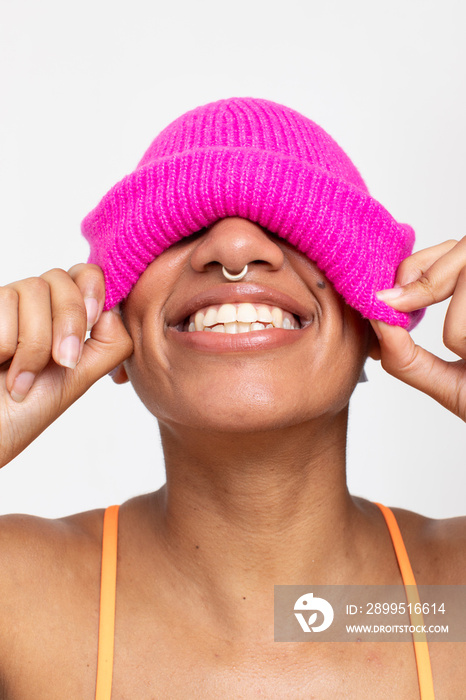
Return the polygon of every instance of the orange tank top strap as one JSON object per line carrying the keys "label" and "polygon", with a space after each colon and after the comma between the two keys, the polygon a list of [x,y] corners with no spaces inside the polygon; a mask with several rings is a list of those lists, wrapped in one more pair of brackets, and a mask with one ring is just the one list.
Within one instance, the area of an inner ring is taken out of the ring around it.
{"label": "orange tank top strap", "polygon": [[[383,515],[389,531],[406,593],[407,602],[411,604],[408,609],[412,627],[423,626],[423,620],[422,609],[416,582],[399,526],[393,513],[389,508],[379,503],[376,503]],[[419,684],[421,700],[435,700],[431,665],[426,634],[416,632],[413,636],[413,641]],[[416,603],[421,609],[421,613],[416,613]]]}
{"label": "orange tank top strap", "polygon": [[[103,528],[99,632],[96,691],[95,700],[111,700],[113,665],[115,618],[116,582],[118,530],[118,518],[119,506],[111,506],[105,510]],[[423,615],[415,613],[415,604],[420,602],[416,582],[398,524],[392,510],[376,502],[384,517],[390,534],[406,593],[408,603],[410,603],[410,618],[412,626],[423,625]],[[421,700],[435,700],[431,667],[426,635],[422,633],[413,637]]]}
{"label": "orange tank top strap", "polygon": [[118,520],[119,506],[110,506],[105,510],[103,526],[101,575],[100,608],[96,688],[95,700],[110,700],[112,688],[114,642],[117,558],[118,530]]}

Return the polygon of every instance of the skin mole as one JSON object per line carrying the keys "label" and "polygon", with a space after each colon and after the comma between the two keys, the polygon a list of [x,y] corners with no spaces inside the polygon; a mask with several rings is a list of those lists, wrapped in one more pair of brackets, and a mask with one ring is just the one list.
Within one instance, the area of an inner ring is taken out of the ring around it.
{"label": "skin mole", "polygon": [[317,281],[317,286],[321,289],[325,289],[326,287],[326,285],[324,281],[322,280],[318,282]]}

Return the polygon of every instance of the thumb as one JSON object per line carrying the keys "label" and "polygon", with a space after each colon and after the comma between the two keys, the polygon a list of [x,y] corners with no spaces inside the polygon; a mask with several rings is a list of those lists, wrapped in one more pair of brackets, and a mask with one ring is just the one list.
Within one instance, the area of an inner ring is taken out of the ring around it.
{"label": "thumb", "polygon": [[458,410],[456,398],[459,374],[462,370],[457,363],[449,363],[429,352],[415,343],[407,331],[400,327],[390,325],[380,321],[371,320],[370,322],[379,340],[382,366],[388,373],[409,385],[427,394],[458,415]]}
{"label": "thumb", "polygon": [[118,312],[110,310],[103,313],[97,323],[93,326],[90,338],[85,343],[81,360],[73,372],[73,376],[80,384],[83,380],[87,385],[86,389],[103,376],[107,374],[132,354],[133,350],[133,343],[126,329]]}

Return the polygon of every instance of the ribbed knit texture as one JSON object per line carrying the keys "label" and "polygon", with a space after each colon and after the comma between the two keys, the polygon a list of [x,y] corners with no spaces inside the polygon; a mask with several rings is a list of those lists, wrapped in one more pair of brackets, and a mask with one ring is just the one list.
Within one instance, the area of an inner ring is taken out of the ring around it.
{"label": "ribbed knit texture", "polygon": [[411,227],[396,222],[386,209],[371,197],[358,171],[336,142],[318,125],[291,109],[266,100],[249,98],[233,98],[209,104],[190,111],[165,128],[153,142],[134,171],[113,187],[82,223],[82,232],[92,246],[89,261],[103,267],[106,284],[106,310],[126,297],[147,266],[168,247],[184,237],[202,229],[225,217],[236,216],[245,218],[284,238],[316,263],[349,305],[360,311],[363,316],[410,328],[420,320],[423,311],[407,314],[398,312],[375,298],[375,291],[392,287],[399,263],[413,251],[414,233]]}

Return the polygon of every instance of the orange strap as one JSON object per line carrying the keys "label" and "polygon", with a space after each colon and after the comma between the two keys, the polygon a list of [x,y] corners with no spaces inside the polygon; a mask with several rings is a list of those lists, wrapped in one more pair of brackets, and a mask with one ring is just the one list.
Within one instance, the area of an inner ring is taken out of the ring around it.
{"label": "orange strap", "polygon": [[102,547],[100,610],[96,691],[95,700],[111,700],[113,666],[115,617],[116,583],[117,557],[118,529],[118,516],[119,506],[109,506],[104,513]]}
{"label": "orange strap", "polygon": [[[118,516],[119,506],[111,506],[106,509],[104,516],[102,546],[100,613],[96,691],[95,700],[111,700],[113,665],[115,617],[118,528]],[[410,618],[412,626],[423,625],[422,611],[418,614],[413,610],[416,603],[421,604],[415,579],[398,524],[392,511],[384,505],[376,503],[384,516],[392,541],[406,593],[408,603],[411,603]],[[427,641],[425,633],[418,633],[413,638],[421,700],[435,700],[431,667]]]}
{"label": "orange strap", "polygon": [[[410,604],[410,621],[413,626],[423,625],[422,609],[415,579],[404,542],[396,519],[392,511],[382,504],[376,503],[384,516],[392,541],[401,575],[405,588],[407,600]],[[435,700],[432,673],[427,640],[424,632],[412,634],[418,675],[421,700]],[[415,613],[415,607],[417,603],[421,608],[421,612]]]}

